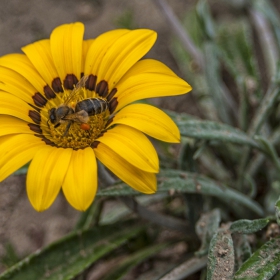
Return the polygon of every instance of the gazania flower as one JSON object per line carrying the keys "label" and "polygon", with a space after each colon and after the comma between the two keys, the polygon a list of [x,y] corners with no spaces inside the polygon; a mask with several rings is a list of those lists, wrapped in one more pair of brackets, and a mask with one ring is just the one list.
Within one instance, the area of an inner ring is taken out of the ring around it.
{"label": "gazania flower", "polygon": [[138,191],[149,194],[156,191],[156,174],[159,169],[157,153],[145,134],[165,142],[179,142],[180,138],[178,129],[171,119],[162,111],[150,105],[132,102],[147,98],[184,94],[191,90],[190,86],[159,61],[148,59],[139,60],[149,51],[156,39],[156,33],[150,30],[142,29],[132,31],[123,29],[110,31],[99,36],[93,40],[83,40],[84,27],[82,23],[60,25],[53,31],[49,39],[38,41],[22,48],[24,54],[11,54],[0,57],[0,182],[22,166],[31,161],[27,175],[27,193],[32,206],[39,211],[47,209],[53,202],[62,187],[65,197],[72,206],[79,210],[86,210],[94,199],[97,188],[97,165],[96,158],[122,180]]}

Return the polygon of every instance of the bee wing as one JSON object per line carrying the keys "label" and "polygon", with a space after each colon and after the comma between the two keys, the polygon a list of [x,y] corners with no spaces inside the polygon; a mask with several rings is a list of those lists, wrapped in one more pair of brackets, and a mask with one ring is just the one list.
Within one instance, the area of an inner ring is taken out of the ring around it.
{"label": "bee wing", "polygon": [[64,103],[66,105],[68,104],[78,96],[83,94],[83,88],[85,88],[86,82],[88,78],[88,76],[83,76],[75,86],[73,90],[72,90],[67,98]]}

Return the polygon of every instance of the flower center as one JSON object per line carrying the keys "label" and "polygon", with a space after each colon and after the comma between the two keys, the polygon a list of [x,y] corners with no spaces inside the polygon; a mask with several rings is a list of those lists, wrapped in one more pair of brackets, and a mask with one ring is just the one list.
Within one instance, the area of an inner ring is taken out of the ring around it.
{"label": "flower center", "polygon": [[106,112],[105,112],[89,117],[88,123],[82,123],[75,121],[64,121],[57,127],[53,124],[49,124],[49,135],[48,139],[54,143],[57,147],[78,149],[82,149],[91,146],[96,139],[101,135],[105,127],[107,121]]}
{"label": "flower center", "polygon": [[[102,135],[105,130],[108,123],[109,116],[112,115],[117,106],[118,102],[114,96],[118,90],[114,87],[109,93],[108,84],[104,79],[96,84],[97,76],[92,75],[84,76],[79,80],[69,73],[62,84],[59,78],[55,78],[53,82],[56,94],[49,88],[44,88],[45,97],[39,93],[35,93],[33,97],[34,103],[41,110],[29,110],[29,116],[33,121],[33,123],[28,124],[29,128],[36,133],[35,135],[41,138],[49,145],[65,148],[82,149],[94,145],[95,140]],[[58,83],[60,86],[58,91],[56,86]]]}

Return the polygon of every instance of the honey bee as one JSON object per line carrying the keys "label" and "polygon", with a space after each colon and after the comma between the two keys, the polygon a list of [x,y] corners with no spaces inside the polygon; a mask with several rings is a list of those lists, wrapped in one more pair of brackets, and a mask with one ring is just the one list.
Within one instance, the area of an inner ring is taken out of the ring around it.
{"label": "honey bee", "polygon": [[49,116],[48,125],[49,121],[53,124],[55,129],[65,122],[68,122],[66,129],[63,136],[67,136],[70,126],[75,122],[81,123],[80,128],[84,130],[90,130],[90,125],[88,124],[89,116],[93,116],[105,112],[108,108],[108,102],[100,98],[88,98],[83,100],[76,103],[75,101],[78,100],[88,78],[88,76],[83,76],[80,81],[76,85],[74,89],[73,89],[64,103],[59,106],[55,108],[51,108],[48,112]]}

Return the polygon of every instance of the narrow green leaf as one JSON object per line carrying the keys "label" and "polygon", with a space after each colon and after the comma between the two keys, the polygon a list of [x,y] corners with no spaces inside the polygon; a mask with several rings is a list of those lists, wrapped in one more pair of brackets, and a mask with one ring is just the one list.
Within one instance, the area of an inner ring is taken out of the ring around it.
{"label": "narrow green leaf", "polygon": [[5,251],[5,255],[0,258],[0,263],[5,267],[9,267],[15,264],[20,261],[20,259],[14,247],[11,243],[6,243],[4,247]]}
{"label": "narrow green leaf", "polygon": [[205,74],[209,90],[209,94],[213,99],[214,104],[217,112],[219,116],[219,119],[228,124],[232,124],[232,120],[230,114],[230,107],[227,99],[232,98],[224,95],[228,91],[222,91],[222,84],[220,72],[220,66],[217,49],[215,45],[211,42],[207,42],[204,44],[205,66]]}
{"label": "narrow green leaf", "polygon": [[[270,183],[270,187],[267,192],[264,198],[264,203],[263,201],[265,212],[268,213],[273,213],[275,210],[276,220],[277,220],[278,211],[278,207],[280,207],[280,206],[277,202],[278,198],[279,200],[280,188],[280,181],[278,180],[277,180]],[[276,171],[275,169],[274,173]],[[277,176],[278,178],[278,173]]]}
{"label": "narrow green leaf", "polygon": [[207,174],[211,174],[211,178],[212,177],[219,181],[224,182],[231,180],[231,176],[230,171],[224,164],[222,161],[218,160],[214,150],[210,149],[204,149],[204,150],[199,159],[199,161],[202,165],[207,171]]}
{"label": "narrow green leaf", "polygon": [[[229,188],[225,186],[220,183],[210,179],[206,177],[195,173],[185,172],[178,170],[168,170],[162,170],[158,177],[158,188],[157,192],[171,192],[194,193],[204,195],[208,195],[216,197],[222,200],[222,201],[230,203],[230,205],[234,202],[238,203],[248,208],[262,217],[263,211],[259,204],[243,194],[235,190]],[[104,189],[99,190],[97,194],[99,196],[116,196],[137,195],[141,194],[123,183],[120,183]]]}
{"label": "narrow green leaf", "polygon": [[196,225],[196,232],[201,241],[201,245],[199,251],[195,253],[197,256],[201,256],[206,254],[208,252],[208,248],[211,240],[214,234],[218,229],[220,224],[221,218],[220,210],[218,209],[213,209],[212,211],[208,213],[202,214]]}
{"label": "narrow green leaf", "polygon": [[[256,0],[250,9],[250,15],[252,20],[252,24],[253,24],[256,30],[258,30],[257,35],[259,38],[259,44],[262,50],[264,60],[266,68],[266,72],[268,73],[268,76],[272,76],[276,70],[276,64],[279,59],[279,45],[277,49],[277,44],[274,31],[271,27],[274,27],[272,22],[272,26],[267,18],[257,9],[257,4],[262,2],[263,3],[269,1],[262,1]],[[269,9],[269,5],[263,5],[264,10]],[[274,16],[271,13],[270,16]],[[278,29],[276,33],[279,33]],[[279,29],[279,26],[276,28]],[[278,22],[279,24],[279,19]]]}
{"label": "narrow green leaf", "polygon": [[267,155],[268,155],[275,165],[276,169],[277,168],[279,172],[280,170],[280,163],[276,150],[272,144],[264,137],[258,135],[254,137],[259,143],[262,147],[263,151],[265,151]]}
{"label": "narrow green leaf", "polygon": [[133,268],[148,258],[151,257],[167,247],[170,246],[170,243],[165,243],[161,244],[158,244],[145,248],[134,253],[125,258],[121,263],[116,265],[115,268],[112,272],[108,273],[105,278],[101,278],[104,280],[110,280],[115,279],[113,280],[123,279],[124,276]]}
{"label": "narrow green leaf", "polygon": [[278,100],[280,92],[279,84],[280,82],[280,76],[278,72],[280,72],[280,64],[278,64],[278,67],[276,75],[274,76],[270,85],[264,97],[261,102],[260,106],[258,108],[250,125],[248,132],[250,136],[256,135],[260,130],[262,126],[265,122],[271,112],[271,111]]}
{"label": "narrow green leaf", "polygon": [[[251,137],[258,134],[258,133],[269,116],[273,108],[278,101],[280,92],[280,62],[277,65],[277,70],[275,74],[272,79],[268,89],[259,106],[253,117],[248,129],[248,135]],[[250,149],[248,148],[244,150],[244,152],[239,167],[239,189],[242,185],[242,179],[244,176],[244,171],[246,170],[246,166],[249,158],[250,153]],[[262,150],[265,152],[267,150]],[[262,147],[259,148],[262,149]]]}
{"label": "narrow green leaf", "polygon": [[74,232],[68,235],[62,239],[35,253],[29,256],[9,269],[0,276],[1,280],[5,279],[14,280],[32,279],[41,280],[47,279],[50,280],[65,279],[63,280],[72,279],[100,258],[127,242],[128,239],[133,237],[140,233],[144,228],[141,226],[136,226],[126,222],[105,226],[97,227],[93,229]]}
{"label": "narrow green leaf", "polygon": [[280,197],[279,197],[275,204],[275,214],[278,225],[280,225]]}
{"label": "narrow green leaf", "polygon": [[259,11],[264,14],[266,18],[270,23],[272,27],[277,40],[278,46],[279,48],[280,46],[280,32],[279,28],[280,24],[280,17],[279,13],[273,3],[269,1],[259,1],[259,0],[253,2],[255,8]]}
{"label": "narrow green leaf", "polygon": [[228,71],[231,73],[235,80],[239,97],[239,105],[237,110],[237,116],[239,123],[239,127],[243,130],[247,131],[248,124],[250,117],[250,100],[258,100],[260,95],[260,88],[261,90],[258,66],[254,50],[255,46],[253,42],[253,34],[251,25],[247,18],[241,18],[237,21],[231,21],[225,20],[226,24],[220,24],[218,39],[220,57]]}
{"label": "narrow green leaf", "polygon": [[178,161],[179,169],[187,171],[195,172],[196,170],[196,163],[194,159],[194,154],[196,150],[196,148],[194,144],[192,143],[190,143],[186,142],[188,143],[182,144]]}
{"label": "narrow green leaf", "polygon": [[211,121],[203,120],[182,120],[182,121],[174,119],[174,120],[179,128],[181,135],[183,136],[201,139],[210,140],[214,140],[223,141],[236,144],[248,145],[254,148],[261,149],[258,143],[250,137],[245,133],[240,130],[228,125],[221,123]]}
{"label": "narrow green leaf", "polygon": [[[257,72],[257,64],[255,56],[253,39],[252,30],[251,26],[247,18],[243,18],[237,21],[230,21],[226,20],[227,24],[221,24],[219,27],[219,31],[217,40],[218,42],[220,53],[222,59],[225,63],[228,69],[235,78],[237,82],[241,77],[246,78],[250,77],[255,79],[257,79],[259,74]],[[256,80],[257,84],[258,80]]]}
{"label": "narrow green leaf", "polygon": [[77,223],[75,228],[76,230],[85,229],[92,227],[95,224],[97,224],[97,220],[99,219],[100,214],[102,210],[103,204],[103,200],[101,199],[97,199],[92,204],[86,211],[81,213],[80,218]]}
{"label": "narrow green leaf", "polygon": [[164,112],[170,116],[173,120],[174,121],[177,123],[177,122],[181,122],[193,120],[197,120],[199,119],[195,116],[184,113],[178,113],[174,111],[170,110],[164,110]]}
{"label": "narrow green leaf", "polygon": [[196,10],[198,19],[202,29],[207,39],[214,39],[215,35],[215,29],[214,22],[211,15],[210,10],[209,4],[204,0],[199,0],[196,6]]}
{"label": "narrow green leaf", "polygon": [[232,238],[228,230],[219,230],[213,237],[210,244],[209,251],[208,259],[207,276],[207,280],[221,279],[225,279],[229,280],[232,279],[233,274],[234,270],[234,251]]}
{"label": "narrow green leaf", "polygon": [[265,280],[270,279],[279,271],[280,255],[280,238],[274,238],[267,242],[250,257],[241,267],[237,272],[234,277],[235,280]]}
{"label": "narrow green leaf", "polygon": [[268,218],[263,218],[265,219],[249,220],[244,219],[233,222],[230,227],[230,231],[233,233],[238,233],[249,234],[254,233],[261,230],[262,229],[270,222],[270,219]]}

